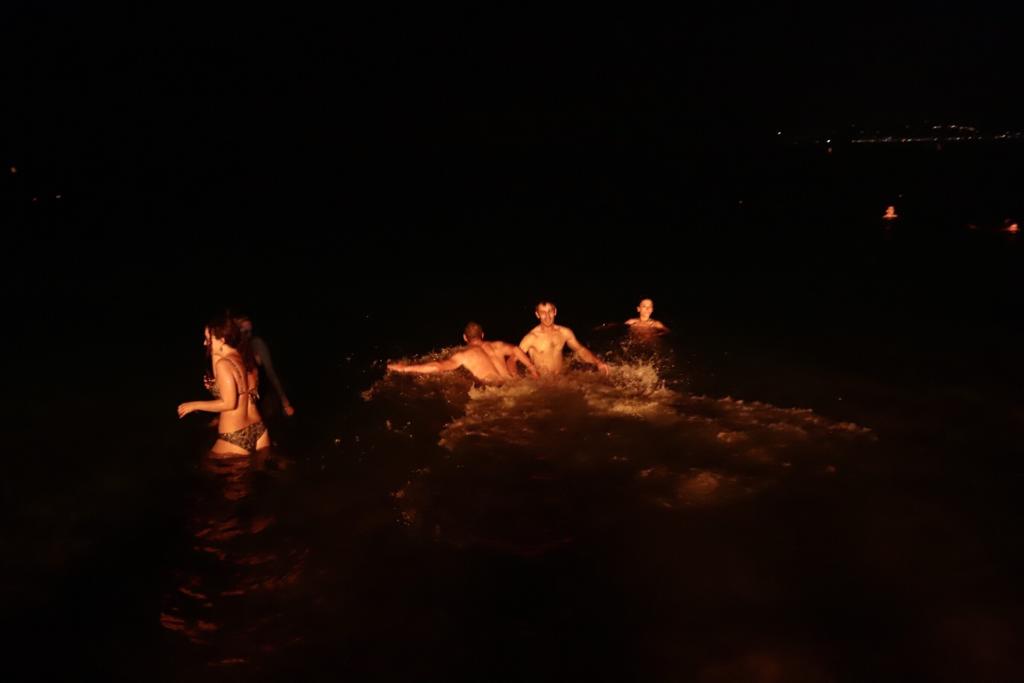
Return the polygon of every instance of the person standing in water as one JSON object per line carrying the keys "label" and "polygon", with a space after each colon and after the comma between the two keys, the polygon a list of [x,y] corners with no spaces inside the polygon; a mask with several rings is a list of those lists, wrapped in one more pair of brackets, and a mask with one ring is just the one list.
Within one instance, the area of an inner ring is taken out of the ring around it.
{"label": "person standing in water", "polygon": [[219,413],[218,436],[211,450],[213,454],[249,454],[270,447],[270,438],[256,405],[258,399],[256,363],[247,339],[243,336],[235,318],[226,313],[213,319],[204,329],[204,343],[211,358],[212,375],[207,375],[203,382],[215,399],[207,401],[193,401],[180,404],[177,410],[179,418],[198,411]]}
{"label": "person standing in water", "polygon": [[631,331],[642,332],[655,332],[666,333],[670,331],[669,328],[659,321],[655,320],[651,317],[654,309],[653,299],[645,298],[639,304],[636,309],[639,314],[639,318],[631,318],[624,323],[631,328]]}
{"label": "person standing in water", "polygon": [[564,364],[563,349],[567,345],[585,362],[595,365],[603,373],[609,373],[609,367],[588,349],[577,340],[572,330],[554,323],[558,308],[551,302],[543,301],[535,306],[535,315],[540,323],[523,338],[519,345],[519,349],[528,354],[542,375],[552,375],[561,374]]}
{"label": "person standing in water", "polygon": [[252,319],[247,315],[240,313],[235,316],[241,332],[248,340],[258,369],[262,369],[273,391],[264,391],[264,395],[259,405],[260,411],[264,418],[273,420],[278,413],[278,402],[285,416],[290,417],[295,414],[295,410],[284,391],[281,380],[275,371],[269,347],[261,337],[254,335]]}
{"label": "person standing in water", "polygon": [[453,371],[461,367],[466,368],[478,380],[488,383],[499,383],[513,378],[513,372],[516,362],[521,363],[533,377],[537,377],[538,373],[533,363],[518,347],[501,341],[484,341],[484,333],[482,327],[473,321],[465,326],[463,338],[467,346],[445,360],[412,365],[399,363],[388,364],[388,370],[404,373],[429,374]]}

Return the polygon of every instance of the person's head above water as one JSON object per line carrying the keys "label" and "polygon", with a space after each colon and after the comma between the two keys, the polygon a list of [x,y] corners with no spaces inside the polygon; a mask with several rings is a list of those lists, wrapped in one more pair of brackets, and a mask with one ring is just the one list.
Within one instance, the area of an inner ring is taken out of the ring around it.
{"label": "person's head above water", "polygon": [[542,326],[547,327],[551,327],[554,323],[555,316],[557,315],[557,309],[554,303],[547,301],[540,301],[535,308],[535,315],[540,321]]}
{"label": "person's head above water", "polygon": [[225,311],[214,316],[206,325],[206,332],[207,338],[213,341],[223,343],[233,348],[237,348],[241,341],[242,335],[241,328],[236,318],[229,312]]}
{"label": "person's head above water", "polygon": [[205,344],[208,350],[215,353],[221,353],[221,346],[226,346],[237,351],[242,357],[246,369],[254,365],[254,359],[248,341],[248,337],[244,334],[236,316],[227,310],[213,317],[205,327]]}
{"label": "person's head above water", "polygon": [[253,324],[250,316],[244,313],[235,313],[234,318],[242,335],[247,338],[251,338],[253,334]]}
{"label": "person's head above water", "polygon": [[654,302],[649,297],[641,300],[636,309],[640,317],[627,320],[625,324],[633,330],[646,332],[651,331],[662,333],[670,332],[667,326],[651,317],[654,310]]}
{"label": "person's head above water", "polygon": [[481,326],[475,322],[469,322],[465,327],[463,337],[467,343],[471,343],[475,341],[482,341],[484,336],[484,332]]}
{"label": "person's head above water", "polygon": [[636,309],[639,314],[642,321],[646,321],[650,319],[654,309],[654,305],[653,300],[649,298],[646,298],[641,300]]}

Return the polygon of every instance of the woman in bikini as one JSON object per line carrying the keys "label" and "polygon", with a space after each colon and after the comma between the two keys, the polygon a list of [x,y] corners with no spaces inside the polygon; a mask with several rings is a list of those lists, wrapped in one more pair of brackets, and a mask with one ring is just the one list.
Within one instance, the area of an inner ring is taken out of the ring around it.
{"label": "woman in bikini", "polygon": [[269,447],[270,439],[257,408],[258,394],[257,390],[258,370],[251,350],[236,321],[227,313],[214,319],[205,329],[205,345],[210,356],[213,374],[204,377],[204,383],[215,400],[186,402],[178,406],[179,419],[195,411],[219,412],[218,437],[212,449],[214,454],[249,454]]}

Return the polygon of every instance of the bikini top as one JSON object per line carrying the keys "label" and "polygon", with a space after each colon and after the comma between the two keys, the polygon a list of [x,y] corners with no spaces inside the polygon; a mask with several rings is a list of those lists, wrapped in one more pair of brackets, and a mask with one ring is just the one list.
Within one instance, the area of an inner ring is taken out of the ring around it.
{"label": "bikini top", "polygon": [[[205,388],[216,398],[220,398],[220,392],[214,375],[206,373],[203,380]],[[244,395],[248,395],[253,402],[258,401],[259,397],[258,389],[256,387],[246,390],[239,387],[238,392],[239,396]],[[239,372],[244,381],[247,382],[247,378],[246,374],[240,366],[232,359],[226,358]],[[240,385],[239,384],[236,377],[236,386]]]}

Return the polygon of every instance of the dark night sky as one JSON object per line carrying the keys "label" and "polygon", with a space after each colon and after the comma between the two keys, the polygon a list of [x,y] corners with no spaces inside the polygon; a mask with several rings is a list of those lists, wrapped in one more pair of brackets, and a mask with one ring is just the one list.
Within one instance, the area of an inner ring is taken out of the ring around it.
{"label": "dark night sky", "polygon": [[51,1],[44,8],[4,4],[1,55],[5,89],[5,143],[34,149],[59,144],[78,149],[112,141],[144,154],[185,145],[217,148],[262,139],[270,146],[325,142],[343,145],[363,131],[397,140],[429,143],[437,135],[467,142],[523,136],[528,139],[591,130],[606,136],[626,135],[640,127],[662,136],[676,135],[682,123],[757,135],[776,127],[799,129],[866,121],[892,125],[923,119],[1013,125],[1009,102],[1016,82],[1019,48],[1010,29],[1015,18],[971,7],[954,11],[933,6],[914,11],[876,13],[862,6],[841,10],[784,8],[668,16],[610,11],[562,16],[516,11],[361,14],[357,11],[324,14],[287,6],[277,11],[190,10],[178,3],[151,10],[94,10]]}
{"label": "dark night sky", "polygon": [[138,211],[128,197],[147,201],[149,215],[193,214],[208,209],[228,214],[239,205],[297,204],[365,203],[364,214],[395,196],[425,197],[498,168],[507,150],[531,150],[522,166],[555,174],[585,171],[586,161],[573,165],[579,148],[607,146],[696,159],[772,138],[776,129],[799,133],[859,125],[892,127],[924,120],[1019,128],[1021,116],[1008,102],[1018,81],[1019,49],[1010,30],[1015,18],[974,7],[875,12],[863,6],[737,9],[661,15],[619,10],[528,13],[513,7],[468,12],[433,10],[317,10],[286,4],[274,10],[191,8],[179,3],[144,9],[93,9],[69,2],[5,3],[0,15],[0,78],[5,86],[0,145],[4,156],[80,196],[106,197],[109,210]]}

